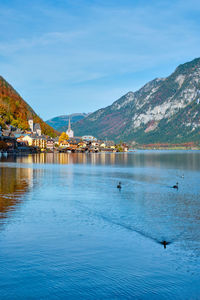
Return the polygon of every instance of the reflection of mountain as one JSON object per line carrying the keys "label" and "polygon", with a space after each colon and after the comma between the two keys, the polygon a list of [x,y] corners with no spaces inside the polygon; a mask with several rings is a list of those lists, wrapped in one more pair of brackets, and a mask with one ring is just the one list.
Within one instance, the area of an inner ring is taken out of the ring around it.
{"label": "reflection of mountain", "polygon": [[21,200],[21,196],[27,192],[30,185],[32,181],[32,169],[26,168],[28,169],[3,167],[4,168],[0,168],[0,218],[5,218],[7,213],[12,210],[15,210],[17,205]]}

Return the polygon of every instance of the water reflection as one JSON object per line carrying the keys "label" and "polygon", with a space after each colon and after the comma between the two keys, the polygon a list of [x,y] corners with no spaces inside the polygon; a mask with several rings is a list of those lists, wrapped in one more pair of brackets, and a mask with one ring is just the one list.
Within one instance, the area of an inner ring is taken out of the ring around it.
{"label": "water reflection", "polygon": [[[168,168],[184,170],[184,169],[193,170],[200,170],[200,151],[149,151],[139,151],[132,153],[89,153],[91,154],[83,153],[73,153],[47,154],[43,153],[34,155],[20,156],[16,156],[0,157],[0,162],[12,162],[34,164],[81,164],[104,165],[126,166],[129,167],[144,167]],[[185,175],[180,173],[180,177]]]}
{"label": "water reflection", "polygon": [[4,218],[6,217],[8,212],[11,211],[15,210],[17,206],[21,200],[22,195],[23,195],[28,191],[31,186],[32,188],[33,178],[33,169],[29,168],[24,169],[20,168],[6,168],[2,167],[1,169],[0,167],[0,218]]}
{"label": "water reflection", "polygon": [[[30,289],[34,299],[66,299],[148,299],[198,299],[199,291],[200,239],[200,187],[199,182],[200,152],[164,152],[142,151],[133,153],[68,154],[45,154],[0,158],[0,213],[5,225],[0,233],[0,275],[1,279],[0,286],[2,299],[30,299]],[[178,191],[171,188],[178,181],[180,186]],[[121,191],[116,187],[121,181]],[[197,283],[193,284],[194,278]]]}

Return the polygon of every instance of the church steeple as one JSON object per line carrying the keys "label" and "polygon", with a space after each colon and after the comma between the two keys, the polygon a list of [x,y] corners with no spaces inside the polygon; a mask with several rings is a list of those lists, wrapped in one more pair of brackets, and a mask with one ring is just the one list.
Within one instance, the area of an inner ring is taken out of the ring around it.
{"label": "church steeple", "polygon": [[66,133],[70,138],[73,137],[74,137],[74,133],[72,129],[71,130],[71,125],[70,118],[69,116],[68,124],[68,128],[66,132]]}
{"label": "church steeple", "polygon": [[68,130],[71,130],[71,125],[70,118],[69,116],[68,126]]}

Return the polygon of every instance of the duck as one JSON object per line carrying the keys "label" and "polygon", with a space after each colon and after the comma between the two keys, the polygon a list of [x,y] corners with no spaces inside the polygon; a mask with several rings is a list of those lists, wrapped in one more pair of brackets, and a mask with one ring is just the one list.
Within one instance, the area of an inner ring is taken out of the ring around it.
{"label": "duck", "polygon": [[166,250],[166,246],[170,243],[168,242],[164,240],[165,241],[160,242],[164,247]]}
{"label": "duck", "polygon": [[172,188],[179,190],[178,189],[178,183],[177,181],[176,186],[175,184]]}
{"label": "duck", "polygon": [[118,189],[121,189],[121,182],[119,182],[117,186]]}

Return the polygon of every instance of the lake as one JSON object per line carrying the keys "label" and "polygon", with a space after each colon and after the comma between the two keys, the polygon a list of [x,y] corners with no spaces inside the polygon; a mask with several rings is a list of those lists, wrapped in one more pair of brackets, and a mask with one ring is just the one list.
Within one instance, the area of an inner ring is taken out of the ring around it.
{"label": "lake", "polygon": [[[200,299],[200,155],[200,151],[137,151],[132,153],[56,154],[40,154],[24,156],[0,156],[0,299],[169,299]],[[172,188],[176,182],[180,183],[178,191]],[[123,188],[118,190],[117,185],[120,180]],[[162,244],[162,241],[167,241],[166,250]]]}

